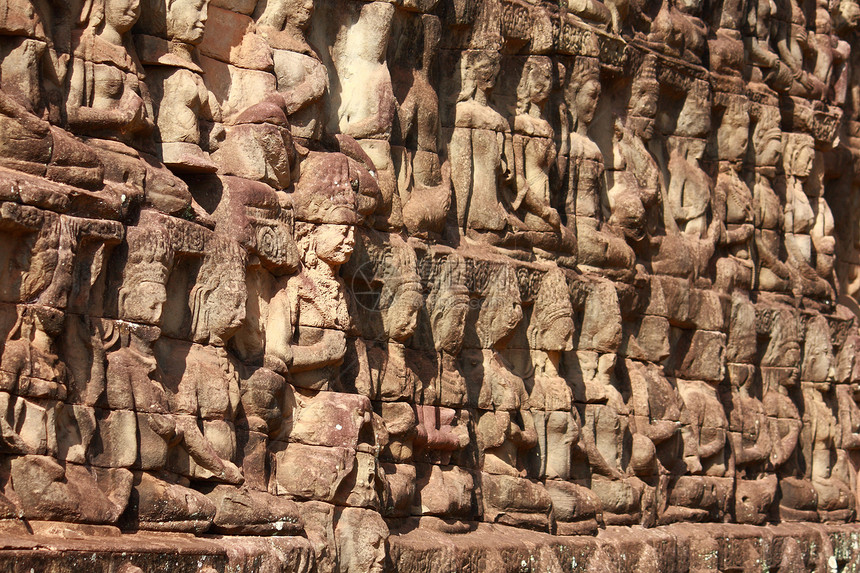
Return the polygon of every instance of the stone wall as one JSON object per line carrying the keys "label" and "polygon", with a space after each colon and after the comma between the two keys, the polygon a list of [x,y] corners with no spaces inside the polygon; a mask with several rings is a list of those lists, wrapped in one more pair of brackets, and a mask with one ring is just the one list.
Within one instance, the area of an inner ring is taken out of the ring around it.
{"label": "stone wall", "polygon": [[860,193],[860,49],[855,49],[860,10],[857,0],[743,0],[571,0],[557,4],[520,0],[0,0],[0,532],[0,569],[78,571],[87,555],[97,571],[338,571],[511,570],[796,570],[858,567],[856,518],[860,461]]}

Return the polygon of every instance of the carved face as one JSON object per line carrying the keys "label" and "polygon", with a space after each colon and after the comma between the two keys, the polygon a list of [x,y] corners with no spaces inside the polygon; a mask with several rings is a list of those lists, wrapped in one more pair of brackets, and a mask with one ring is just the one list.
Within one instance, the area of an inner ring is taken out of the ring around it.
{"label": "carved face", "polygon": [[210,294],[206,301],[206,309],[208,313],[208,326],[211,334],[225,340],[229,338],[242,324],[245,319],[245,308],[247,296],[247,292],[245,284],[239,281],[226,281],[219,284]]}
{"label": "carved face", "polygon": [[477,87],[481,90],[489,90],[493,88],[496,82],[497,77],[500,70],[500,58],[484,55],[476,59],[473,67],[473,71]]}
{"label": "carved face", "polygon": [[573,334],[574,328],[573,319],[569,316],[560,316],[552,320],[539,335],[537,343],[540,349],[548,351],[569,351],[573,349]]}
{"label": "carved face", "polygon": [[406,290],[396,295],[391,306],[385,314],[386,330],[390,338],[398,342],[402,342],[409,338],[414,332],[417,324],[418,313],[423,304],[423,299],[419,292],[412,290]]}
{"label": "carved face", "polygon": [[463,341],[466,316],[468,309],[468,297],[464,296],[453,301],[434,318],[433,330],[436,348],[453,355],[459,354]]}
{"label": "carved face", "polygon": [[839,2],[838,9],[838,13],[840,18],[849,29],[854,29],[860,26],[860,5],[854,0],[843,0]]}
{"label": "carved face", "polygon": [[548,69],[544,69],[539,66],[535,66],[529,71],[528,86],[529,100],[536,104],[541,104],[547,100],[552,86],[552,79]]}
{"label": "carved face", "polygon": [[756,165],[761,166],[775,166],[778,162],[782,152],[782,148],[781,131],[777,125],[773,125],[771,121],[765,124],[763,119],[756,127],[754,134],[755,155]]}
{"label": "carved face", "polygon": [[813,146],[802,142],[792,155],[791,162],[791,174],[797,177],[806,178],[811,174],[814,160],[814,151]]}
{"label": "carved face", "polygon": [[731,114],[727,113],[717,132],[719,159],[730,161],[737,161],[743,158],[746,152],[749,136],[749,129],[748,114],[741,112]]}
{"label": "carved face", "polygon": [[202,41],[208,16],[208,8],[209,0],[172,0],[169,4],[167,21],[168,35],[171,39],[191,44],[197,44]]}
{"label": "carved face", "polygon": [[579,120],[589,125],[594,117],[601,89],[600,82],[595,79],[590,79],[584,83],[578,92],[573,103],[577,112]]}
{"label": "carved face", "polygon": [[316,242],[316,254],[319,259],[333,266],[340,266],[348,261],[354,249],[355,242],[354,233],[354,227],[351,225],[339,224],[322,224],[315,230],[314,235]]}
{"label": "carved face", "polygon": [[487,313],[482,326],[485,330],[484,335],[490,346],[495,346],[511,334],[522,319],[523,314],[518,291],[515,296],[506,296],[501,292],[487,298],[484,302],[483,312]]}
{"label": "carved face", "polygon": [[157,325],[161,322],[163,306],[167,298],[165,285],[152,281],[142,281],[120,292],[120,309],[121,319],[148,324]]}
{"label": "carved face", "polygon": [[137,21],[140,15],[140,5],[139,0],[107,0],[105,6],[105,22],[121,34],[129,31]]}
{"label": "carved face", "polygon": [[313,0],[285,0],[284,3],[287,11],[289,23],[300,29],[304,29],[308,24],[314,12],[314,4]]}

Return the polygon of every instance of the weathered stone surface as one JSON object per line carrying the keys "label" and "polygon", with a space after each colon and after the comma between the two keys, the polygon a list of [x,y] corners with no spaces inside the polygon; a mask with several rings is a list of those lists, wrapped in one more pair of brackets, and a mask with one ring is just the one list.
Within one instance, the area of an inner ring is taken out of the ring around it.
{"label": "weathered stone surface", "polygon": [[594,0],[550,4],[511,0],[86,0],[0,0],[0,540],[0,570],[186,571],[647,571],[856,570],[860,456],[860,201],[860,92],[857,0],[724,3]]}

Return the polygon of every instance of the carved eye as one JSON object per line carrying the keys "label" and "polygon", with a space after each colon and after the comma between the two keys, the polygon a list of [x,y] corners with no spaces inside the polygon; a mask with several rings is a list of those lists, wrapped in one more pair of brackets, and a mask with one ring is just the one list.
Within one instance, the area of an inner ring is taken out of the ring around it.
{"label": "carved eye", "polygon": [[351,188],[352,186],[353,191],[358,191],[359,187],[360,187],[360,183],[358,179],[352,179],[350,182]]}

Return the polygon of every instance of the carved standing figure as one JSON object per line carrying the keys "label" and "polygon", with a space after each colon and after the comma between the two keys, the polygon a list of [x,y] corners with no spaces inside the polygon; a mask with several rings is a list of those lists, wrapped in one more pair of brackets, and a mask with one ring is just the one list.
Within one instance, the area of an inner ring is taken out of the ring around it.
{"label": "carved standing figure", "polygon": [[626,243],[622,231],[609,224],[608,220],[611,213],[604,176],[604,157],[594,141],[588,136],[588,129],[594,117],[600,95],[599,62],[592,58],[578,57],[566,80],[564,89],[565,107],[570,117],[562,120],[562,142],[559,152],[559,167],[564,185],[565,226],[576,233],[577,247],[577,260],[580,265],[606,269],[632,269],[635,259],[633,251]]}

